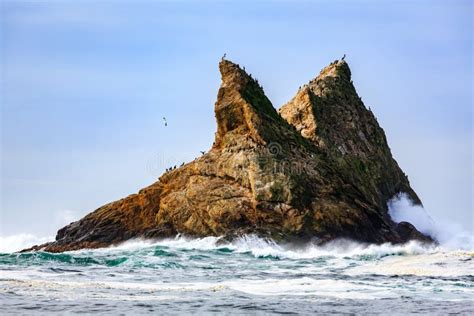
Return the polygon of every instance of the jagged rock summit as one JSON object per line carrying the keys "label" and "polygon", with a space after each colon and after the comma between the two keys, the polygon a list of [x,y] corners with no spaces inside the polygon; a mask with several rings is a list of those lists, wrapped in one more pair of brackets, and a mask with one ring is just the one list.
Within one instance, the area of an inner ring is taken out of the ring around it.
{"label": "jagged rock summit", "polygon": [[312,240],[321,243],[338,238],[347,238],[370,243],[401,243],[411,239],[431,241],[408,223],[395,224],[388,215],[387,201],[399,193],[406,193],[415,205],[422,203],[410,186],[407,178],[392,157],[385,135],[372,112],[365,107],[352,84],[349,66],[344,60],[335,61],[321,71],[317,77],[299,89],[295,97],[277,112],[258,83],[236,64],[224,59],[219,65],[222,81],[215,106],[217,130],[213,147],[196,160],[162,175],[157,182],[123,199],[104,205],[81,219],[59,230],[55,241],[30,248],[54,252],[108,246],[133,238],[164,238],[180,234],[199,237],[208,236],[224,236],[229,239],[244,234],[253,234],[281,241]]}

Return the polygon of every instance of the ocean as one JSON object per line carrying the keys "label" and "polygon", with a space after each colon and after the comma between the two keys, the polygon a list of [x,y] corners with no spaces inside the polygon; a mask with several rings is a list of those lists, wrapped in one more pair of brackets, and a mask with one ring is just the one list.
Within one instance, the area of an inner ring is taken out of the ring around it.
{"label": "ocean", "polygon": [[178,237],[159,241],[132,240],[117,246],[102,249],[74,251],[56,254],[43,252],[20,253],[4,252],[0,254],[0,298],[2,314],[129,314],[225,314],[229,315],[302,314],[410,314],[441,315],[452,313],[474,315],[474,251],[453,249],[411,242],[404,245],[366,245],[342,240],[319,246],[308,244],[298,246],[281,244],[253,236],[244,236],[229,243],[215,237],[192,239]]}

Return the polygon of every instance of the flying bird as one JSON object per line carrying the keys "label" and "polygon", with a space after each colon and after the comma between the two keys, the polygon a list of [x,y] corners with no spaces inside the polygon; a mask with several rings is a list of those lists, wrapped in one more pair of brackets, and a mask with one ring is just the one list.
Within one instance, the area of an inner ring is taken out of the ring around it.
{"label": "flying bird", "polygon": [[165,127],[167,127],[167,121],[165,117],[163,117],[163,119]]}

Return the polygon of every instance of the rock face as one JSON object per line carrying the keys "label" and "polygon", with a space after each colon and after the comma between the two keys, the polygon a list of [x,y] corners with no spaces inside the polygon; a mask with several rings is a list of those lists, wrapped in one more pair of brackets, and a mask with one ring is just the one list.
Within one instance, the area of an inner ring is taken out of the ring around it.
{"label": "rock face", "polygon": [[321,243],[337,238],[347,238],[370,243],[394,242],[398,243],[413,239],[430,240],[408,223],[395,224],[388,216],[387,201],[398,193],[406,193],[415,204],[422,204],[410,186],[407,178],[392,157],[385,135],[371,111],[366,108],[357,94],[351,80],[350,70],[345,60],[335,61],[323,70],[318,77],[299,89],[295,97],[277,112],[257,82],[237,65],[224,59],[219,65],[222,81],[215,107],[217,130],[213,147],[196,160],[162,175],[157,182],[125,198],[103,206],[78,221],[72,223],[58,231],[56,241],[31,248],[55,252],[85,248],[103,247],[137,237],[152,238],[170,237],[179,233],[190,236],[224,236],[228,238],[250,233],[283,241],[311,239]]}

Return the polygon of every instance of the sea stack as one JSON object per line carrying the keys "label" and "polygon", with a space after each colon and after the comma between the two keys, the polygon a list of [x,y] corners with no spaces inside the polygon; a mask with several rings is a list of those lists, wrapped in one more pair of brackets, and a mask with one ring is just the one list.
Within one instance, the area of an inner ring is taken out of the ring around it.
{"label": "sea stack", "polygon": [[335,61],[321,71],[317,77],[299,89],[295,97],[277,111],[264,93],[258,82],[236,64],[224,59],[219,64],[222,81],[215,105],[217,128],[214,144],[210,150],[196,160],[163,174],[158,181],[134,194],[101,207],[79,220],[59,229],[55,241],[29,249],[54,252],[110,246],[133,238],[165,238],[180,234],[192,237],[223,236],[228,239],[245,234],[252,234],[280,241],[313,241],[321,244],[340,237],[368,243],[402,243],[412,239],[432,241],[407,222],[395,224],[388,215],[387,202],[397,194],[405,193],[414,204],[421,204],[406,176],[393,158],[384,132],[371,111],[366,108],[353,85],[348,64],[343,60]]}

